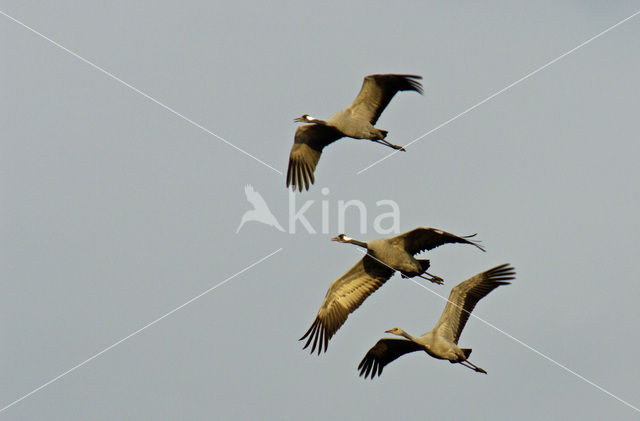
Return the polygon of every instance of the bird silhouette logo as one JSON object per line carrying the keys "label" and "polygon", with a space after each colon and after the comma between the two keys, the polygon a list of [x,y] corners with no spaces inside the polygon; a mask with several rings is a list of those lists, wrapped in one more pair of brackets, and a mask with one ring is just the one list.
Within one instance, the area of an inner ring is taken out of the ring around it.
{"label": "bird silhouette logo", "polygon": [[270,210],[262,196],[250,185],[246,185],[244,189],[247,201],[253,205],[253,209],[246,211],[243,215],[239,226],[236,231],[237,234],[246,222],[252,221],[259,222],[274,227],[283,233],[285,231]]}

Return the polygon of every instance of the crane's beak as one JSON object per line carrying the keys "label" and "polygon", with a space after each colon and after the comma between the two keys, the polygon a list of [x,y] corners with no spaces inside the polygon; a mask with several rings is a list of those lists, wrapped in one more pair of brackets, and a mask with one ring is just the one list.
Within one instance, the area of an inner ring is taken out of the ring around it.
{"label": "crane's beak", "polygon": [[386,330],[385,333],[392,333],[392,330],[394,329],[388,329],[390,330]]}
{"label": "crane's beak", "polygon": [[332,239],[331,237],[331,241],[336,241],[336,242],[340,241],[339,237],[333,237]]}
{"label": "crane's beak", "polygon": [[302,118],[303,117],[298,117],[293,120],[294,122],[303,123],[307,121]]}

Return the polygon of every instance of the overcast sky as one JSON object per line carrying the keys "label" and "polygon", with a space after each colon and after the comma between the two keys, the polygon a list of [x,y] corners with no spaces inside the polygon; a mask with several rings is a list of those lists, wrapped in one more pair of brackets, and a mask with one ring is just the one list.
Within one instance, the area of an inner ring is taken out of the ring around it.
{"label": "overcast sky", "polygon": [[[422,74],[425,94],[397,94],[377,124],[395,144],[406,144],[640,10],[640,1],[440,3],[292,2],[264,6],[262,2],[43,2],[2,0],[1,10],[203,127],[201,129],[1,14],[1,187],[0,408],[6,406],[279,249],[277,253],[1,412],[0,420],[197,419],[378,419],[428,417],[432,419],[638,419],[638,412],[605,392],[640,408],[639,332],[640,269],[637,263],[640,233],[638,114],[640,107],[640,14],[364,172],[356,173],[391,152],[367,141],[343,140],[325,150],[316,172],[316,184],[292,203],[283,178],[296,126],[291,120],[305,112],[323,119],[351,103],[367,73]],[[355,247],[328,241],[338,233],[338,200],[360,199],[368,209],[367,233],[361,232],[356,212],[348,214],[344,230],[358,239],[374,238],[373,220],[382,210],[375,202],[389,199],[399,204],[401,232],[424,224],[462,235],[477,232],[488,252],[453,244],[422,255],[432,260],[431,272],[445,278],[445,285],[422,284],[445,298],[456,283],[505,261],[515,265],[518,279],[481,300],[474,313],[503,332],[470,318],[459,344],[473,349],[471,361],[489,371],[486,376],[418,352],[395,361],[374,381],[359,379],[356,368],[366,351],[394,325],[418,336],[434,327],[445,300],[397,274],[361,306],[331,340],[327,355],[309,355],[297,340],[311,324],[329,285],[363,256]],[[247,183],[260,193],[285,231],[250,221],[236,234],[243,213],[251,209],[243,189]],[[300,225],[290,234],[289,211],[310,201],[307,219],[320,231],[324,209],[329,232],[310,234]],[[210,133],[220,137],[264,162],[260,163]]]}

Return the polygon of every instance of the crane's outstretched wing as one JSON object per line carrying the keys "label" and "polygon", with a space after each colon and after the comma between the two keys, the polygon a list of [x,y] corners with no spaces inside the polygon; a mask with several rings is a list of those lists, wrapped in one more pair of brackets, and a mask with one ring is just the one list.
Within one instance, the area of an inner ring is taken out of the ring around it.
{"label": "crane's outstretched wing", "polygon": [[379,74],[375,75],[370,75],[365,77],[360,92],[349,107],[354,117],[369,121],[374,126],[381,114],[394,96],[399,91],[415,91],[421,94],[423,93],[422,84],[417,81],[423,77],[416,75]]}
{"label": "crane's outstretched wing", "polygon": [[488,295],[491,291],[500,286],[510,284],[509,280],[515,279],[515,271],[513,267],[508,264],[503,264],[476,275],[461,283],[454,287],[451,292],[447,303],[439,320],[434,329],[438,335],[442,336],[452,341],[457,344],[461,333],[471,313],[479,300]]}
{"label": "crane's outstretched wing", "polygon": [[378,341],[367,353],[359,365],[360,375],[366,378],[370,375],[371,380],[377,375],[380,376],[385,366],[401,356],[405,354],[424,349],[419,345],[411,341],[404,339],[383,338]]}
{"label": "crane's outstretched wing", "polygon": [[473,245],[483,251],[485,251],[483,247],[479,245],[479,241],[468,240],[476,235],[463,236],[459,236],[433,228],[427,227],[421,227],[404,233],[392,238],[391,241],[403,248],[409,253],[416,254],[426,250],[430,250],[448,243],[460,243]]}
{"label": "crane's outstretched wing", "polygon": [[312,343],[311,354],[318,346],[318,355],[323,349],[326,353],[328,342],[346,320],[349,314],[356,310],[368,296],[374,292],[393,275],[394,270],[380,263],[369,255],[365,255],[358,263],[342,276],[332,283],[327,293],[315,320],[309,329],[300,340],[308,339],[303,348],[304,350]]}
{"label": "crane's outstretched wing", "polygon": [[307,191],[315,181],[314,171],[320,158],[323,148],[333,142],[344,136],[333,127],[320,124],[301,125],[297,130],[295,134],[294,141],[290,154],[286,180],[286,187],[292,186],[293,191],[297,188],[302,192],[303,185]]}

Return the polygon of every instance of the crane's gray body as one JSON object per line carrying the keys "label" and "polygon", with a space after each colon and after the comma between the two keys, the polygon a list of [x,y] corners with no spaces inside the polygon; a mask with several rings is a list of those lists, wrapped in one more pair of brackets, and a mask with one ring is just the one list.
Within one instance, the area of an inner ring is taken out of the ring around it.
{"label": "crane's gray body", "polygon": [[[370,254],[382,263],[400,272],[407,277],[411,277],[420,275],[426,271],[429,267],[428,260],[420,260],[416,259],[403,248],[402,245],[389,239],[375,239],[367,242],[367,249]],[[426,261],[426,268],[424,263]]]}
{"label": "crane's gray body", "polygon": [[350,107],[336,113],[326,120],[326,124],[335,128],[346,137],[358,139],[380,140],[385,138],[387,133],[386,131],[375,128],[369,121],[355,116]]}
{"label": "crane's gray body", "polygon": [[450,360],[448,361],[455,362],[462,361],[466,359],[465,353],[463,351],[458,345],[451,340],[436,333],[433,329],[413,341],[423,346],[426,353],[437,359]]}

